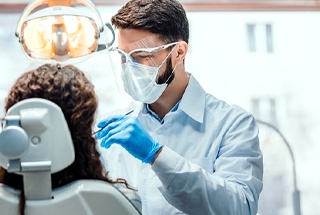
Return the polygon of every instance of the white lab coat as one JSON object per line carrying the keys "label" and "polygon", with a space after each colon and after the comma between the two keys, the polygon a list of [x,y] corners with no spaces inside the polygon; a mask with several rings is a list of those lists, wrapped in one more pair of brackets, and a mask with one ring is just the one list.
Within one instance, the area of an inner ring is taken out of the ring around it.
{"label": "white lab coat", "polygon": [[108,149],[101,149],[102,156],[107,169],[113,178],[122,177],[138,190],[142,203],[142,213],[148,215],[194,214],[199,215],[253,215],[257,213],[258,198],[262,188],[262,175],[263,171],[262,154],[259,147],[258,129],[253,116],[237,106],[231,106],[206,93],[191,74],[187,89],[177,109],[167,114],[161,123],[147,111],[146,106],[141,104],[136,107],[132,115],[136,115],[154,139],[165,146],[153,165],[145,164],[136,159],[120,146],[115,144]]}

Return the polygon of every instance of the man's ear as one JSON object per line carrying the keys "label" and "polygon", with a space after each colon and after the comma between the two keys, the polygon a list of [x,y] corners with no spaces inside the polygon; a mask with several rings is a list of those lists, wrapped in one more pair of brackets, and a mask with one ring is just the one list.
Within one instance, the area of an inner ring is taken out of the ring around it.
{"label": "man's ear", "polygon": [[172,57],[173,57],[172,61],[173,59],[173,64],[176,65],[180,63],[184,63],[183,62],[188,50],[188,44],[184,41],[179,41],[179,42],[176,46]]}

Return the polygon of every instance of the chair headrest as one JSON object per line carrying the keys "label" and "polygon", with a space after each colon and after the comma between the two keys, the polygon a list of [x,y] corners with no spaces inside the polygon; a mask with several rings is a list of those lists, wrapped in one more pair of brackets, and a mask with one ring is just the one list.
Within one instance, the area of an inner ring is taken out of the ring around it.
{"label": "chair headrest", "polygon": [[[22,101],[16,104],[9,109],[5,118],[5,124],[3,130],[0,134],[0,165],[5,168],[8,172],[12,172],[23,175],[24,179],[24,183],[34,183],[35,191],[38,185],[34,181],[35,178],[39,182],[45,171],[47,176],[43,177],[48,181],[47,186],[51,193],[51,174],[59,171],[70,165],[74,161],[75,157],[73,144],[70,132],[62,111],[56,104],[48,100],[37,98],[30,98]],[[48,190],[48,199],[50,194]],[[33,187],[28,185],[28,188]]]}
{"label": "chair headrest", "polygon": [[[74,161],[75,155],[72,140],[68,126],[62,111],[58,105],[48,100],[37,98],[30,98],[22,101],[16,104],[9,109],[5,118],[6,121],[3,130],[0,134],[0,165],[7,169],[10,160],[19,159],[23,162],[51,161],[51,173],[57,172],[67,167]],[[25,133],[27,136],[27,143],[23,143],[24,138],[23,137]]]}

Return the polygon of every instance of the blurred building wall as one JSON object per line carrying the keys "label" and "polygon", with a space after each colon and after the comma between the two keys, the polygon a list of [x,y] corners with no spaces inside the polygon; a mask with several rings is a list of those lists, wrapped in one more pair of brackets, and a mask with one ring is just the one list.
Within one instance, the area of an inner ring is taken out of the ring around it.
{"label": "blurred building wall", "polygon": [[[320,214],[320,207],[316,200],[320,198],[320,174],[317,170],[319,159],[320,145],[318,141],[320,133],[320,114],[318,110],[320,102],[316,95],[320,90],[318,74],[320,67],[319,57],[320,53],[320,13],[315,11],[260,11],[188,12],[190,23],[190,35],[189,52],[186,58],[186,67],[200,82],[207,91],[217,97],[231,104],[236,104],[253,113],[255,117],[275,124],[289,140],[296,158],[298,183],[302,198],[302,214],[315,215]],[[293,214],[291,201],[292,181],[291,161],[287,151],[278,135],[271,130],[260,125],[260,141],[265,154],[266,172],[265,176],[266,182],[262,199],[264,203],[261,207],[260,213],[265,215],[269,213],[273,215],[279,214],[288,215]],[[30,60],[22,51],[17,39],[14,35],[15,29],[20,13],[0,13],[0,116],[4,115],[3,111],[4,99],[11,86],[17,77],[24,72],[38,65],[38,63]],[[118,93],[115,81],[106,51],[95,54],[92,58],[76,65],[85,71],[94,84],[99,97],[99,111],[97,119],[101,118],[116,108],[124,106],[130,101]],[[104,21],[110,20],[111,15],[115,13],[120,6],[98,6]]]}

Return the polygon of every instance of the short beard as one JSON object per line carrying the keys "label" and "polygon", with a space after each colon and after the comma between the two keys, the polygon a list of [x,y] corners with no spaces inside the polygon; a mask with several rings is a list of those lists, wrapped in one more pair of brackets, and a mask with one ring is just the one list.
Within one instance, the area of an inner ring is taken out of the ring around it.
{"label": "short beard", "polygon": [[173,69],[172,67],[172,63],[171,58],[169,58],[166,63],[166,67],[164,73],[160,76],[158,78],[157,82],[158,84],[162,84],[166,82],[169,85],[173,80],[175,75],[174,72],[172,74]]}

